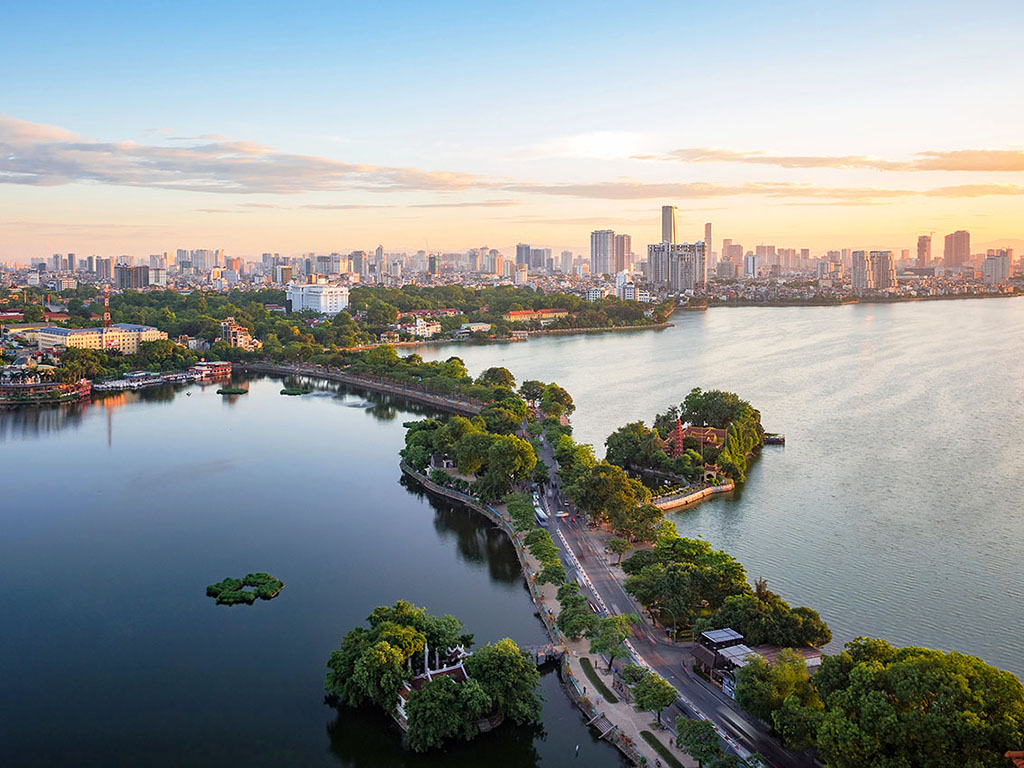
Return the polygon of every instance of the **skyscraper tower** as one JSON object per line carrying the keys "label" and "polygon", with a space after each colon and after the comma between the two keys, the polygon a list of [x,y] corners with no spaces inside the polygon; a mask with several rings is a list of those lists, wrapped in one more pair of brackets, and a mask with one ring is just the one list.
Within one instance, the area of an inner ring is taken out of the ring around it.
{"label": "skyscraper tower", "polygon": [[917,258],[916,265],[919,269],[928,267],[931,261],[931,235],[922,235],[918,237],[917,246]]}
{"label": "skyscraper tower", "polygon": [[704,240],[708,259],[710,259],[712,250],[712,223],[706,222],[704,229]]}
{"label": "skyscraper tower", "polygon": [[662,207],[662,242],[676,243],[676,216],[677,206],[666,205]]}
{"label": "skyscraper tower", "polygon": [[591,275],[599,275],[611,272],[613,266],[614,242],[614,230],[600,230],[591,232]]}
{"label": "skyscraper tower", "polygon": [[948,268],[951,267],[961,267],[969,261],[970,257],[970,236],[968,231],[960,230],[945,236],[944,245],[944,266]]}
{"label": "skyscraper tower", "polygon": [[631,260],[631,236],[624,234],[616,234],[614,237],[614,245],[613,262],[610,271],[617,273],[624,271],[628,266]]}

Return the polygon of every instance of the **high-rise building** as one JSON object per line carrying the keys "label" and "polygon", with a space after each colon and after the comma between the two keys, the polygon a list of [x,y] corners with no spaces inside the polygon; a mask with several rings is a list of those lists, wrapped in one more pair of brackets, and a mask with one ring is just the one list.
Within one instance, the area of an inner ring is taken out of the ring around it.
{"label": "high-rise building", "polygon": [[114,280],[116,288],[120,290],[138,290],[149,286],[149,266],[143,266],[134,267],[130,266],[116,266],[115,271]]}
{"label": "high-rise building", "polygon": [[871,257],[868,253],[862,250],[855,250],[852,254],[852,270],[851,274],[852,286],[854,293],[860,293],[874,289],[875,271],[872,264]]}
{"label": "high-rise building", "polygon": [[704,229],[704,241],[707,251],[708,258],[710,259],[713,247],[712,234],[712,223],[706,222]]}
{"label": "high-rise building", "polygon": [[931,235],[922,235],[918,237],[917,246],[917,257],[916,266],[919,268],[925,268],[931,265]]}
{"label": "high-rise building", "polygon": [[112,278],[113,260],[109,257],[107,258],[97,258],[95,261],[95,272],[97,280],[103,282],[109,282]]}
{"label": "high-rise building", "polygon": [[628,268],[631,258],[631,236],[625,234],[617,235],[614,236],[613,255],[613,262],[611,270],[615,273],[621,272]]}
{"label": "high-rise building", "polygon": [[615,237],[613,230],[601,230],[591,232],[591,274],[596,275],[609,273],[612,269]]}
{"label": "high-rise building", "polygon": [[994,284],[1008,281],[1012,273],[1011,268],[1013,249],[999,249],[997,250],[989,250],[982,266],[983,279],[985,283]]}
{"label": "high-rise building", "polygon": [[676,243],[676,218],[677,206],[666,205],[662,207],[662,242]]}
{"label": "high-rise building", "polygon": [[648,273],[650,282],[658,287],[673,292],[683,292],[701,290],[706,286],[707,268],[706,247],[703,242],[689,243],[662,243],[648,245]]}
{"label": "high-rise building", "polygon": [[960,230],[945,236],[944,247],[944,267],[951,268],[961,267],[968,263],[970,259],[970,236],[968,231]]}
{"label": "high-rise building", "polygon": [[743,275],[746,277],[758,277],[759,271],[759,260],[756,254],[747,252],[744,256],[743,263]]}
{"label": "high-rise building", "polygon": [[532,273],[546,269],[548,260],[551,258],[551,248],[531,248],[529,265],[529,269]]}
{"label": "high-rise building", "polygon": [[560,271],[566,274],[570,273],[572,269],[573,257],[572,251],[568,250],[564,250],[561,252],[560,265]]}
{"label": "high-rise building", "polygon": [[877,290],[883,290],[896,287],[896,280],[895,265],[892,251],[871,251],[869,255],[870,264],[873,277],[874,288]]}
{"label": "high-rise building", "polygon": [[532,253],[531,247],[529,244],[519,243],[516,247],[516,265],[525,265],[529,266]]}

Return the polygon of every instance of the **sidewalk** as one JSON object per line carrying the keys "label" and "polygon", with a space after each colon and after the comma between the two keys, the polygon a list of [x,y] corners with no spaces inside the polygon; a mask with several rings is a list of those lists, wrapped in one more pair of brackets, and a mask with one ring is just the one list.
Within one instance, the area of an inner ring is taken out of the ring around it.
{"label": "sidewalk", "polygon": [[[660,762],[666,764],[640,734],[644,729],[652,732],[686,768],[696,768],[697,762],[682,751],[672,745],[673,736],[671,732],[657,730],[655,713],[647,711],[639,711],[631,704],[621,698],[613,705],[596,691],[583,670],[580,659],[587,656],[599,677],[608,688],[612,689],[612,675],[606,671],[606,663],[600,656],[589,653],[589,642],[585,640],[568,640],[559,633],[558,638],[565,650],[568,672],[564,681],[570,695],[589,719],[601,714],[625,739],[627,747],[647,760],[647,764],[653,768]],[[538,604],[542,617],[555,617],[559,609],[556,586],[548,584],[540,585],[533,582],[533,575],[539,572],[540,564],[525,550],[523,554],[527,565],[524,571],[538,597]]]}

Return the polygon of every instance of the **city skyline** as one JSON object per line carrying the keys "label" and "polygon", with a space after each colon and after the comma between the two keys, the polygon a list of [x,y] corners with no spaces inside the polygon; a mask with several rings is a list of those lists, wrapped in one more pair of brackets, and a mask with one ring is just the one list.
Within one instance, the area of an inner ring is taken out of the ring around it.
{"label": "city skyline", "polygon": [[[989,22],[1007,3],[982,3],[967,12],[953,4],[829,8],[789,2],[774,7],[684,8],[654,5],[641,9],[527,6],[513,14],[447,4],[374,10],[308,6],[284,11],[226,4],[215,7],[83,11],[75,6],[13,9],[0,55],[7,78],[0,132],[0,261],[22,260],[61,250],[108,256],[206,246],[253,257],[266,250],[294,253],[385,245],[388,250],[460,251],[486,243],[507,253],[518,241],[586,253],[591,230],[630,232],[637,253],[660,240],[659,207],[676,205],[679,242],[700,241],[705,223],[736,243],[780,243],[822,251],[839,246],[869,250],[913,248],[921,233],[968,230],[979,247],[1021,246],[1018,223],[1024,185],[1024,153],[1015,127],[1024,110],[1014,87],[1024,73],[1024,63],[1012,53],[1021,26],[1011,12]],[[588,41],[612,32],[639,45],[662,33],[666,17],[687,28],[689,57],[675,66],[655,66],[644,56],[593,57]],[[611,121],[590,94],[615,91],[622,119]],[[970,56],[970,40],[985,41],[986,57]],[[703,120],[693,121],[693,103],[701,104]],[[751,56],[769,41],[772,55]],[[1000,120],[983,119],[997,105]]]}

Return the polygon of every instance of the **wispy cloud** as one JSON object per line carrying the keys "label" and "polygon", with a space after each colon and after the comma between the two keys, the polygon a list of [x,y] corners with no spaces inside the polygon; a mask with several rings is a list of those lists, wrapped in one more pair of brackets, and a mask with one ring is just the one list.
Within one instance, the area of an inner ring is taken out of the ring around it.
{"label": "wispy cloud", "polygon": [[1024,150],[1004,149],[974,149],[920,152],[905,160],[890,160],[864,155],[779,155],[756,151],[738,151],[727,148],[681,148],[664,154],[633,155],[633,159],[693,163],[741,163],[796,168],[867,169],[889,171],[957,171],[1012,172],[1024,171]]}
{"label": "wispy cloud", "polygon": [[300,208],[319,210],[352,210],[375,209],[403,209],[407,208],[420,209],[493,207],[505,207],[518,205],[520,201],[512,200],[491,200],[487,201],[440,202],[436,203],[408,204],[310,204],[298,206]]}
{"label": "wispy cloud", "polygon": [[[832,187],[782,182],[653,182],[623,178],[608,181],[547,183],[485,176],[461,172],[351,163],[324,157],[286,153],[255,142],[224,139],[211,134],[182,138],[172,145],[90,141],[58,127],[0,117],[0,182],[43,186],[87,182],[125,186],[236,194],[295,194],[309,192],[411,192],[453,194],[574,197],[601,200],[712,200],[743,196],[796,200],[824,200],[844,202],[882,201],[921,195],[950,198],[1024,194],[1024,186],[1012,184],[975,184],[947,186],[926,190],[868,187]],[[728,157],[733,162],[767,163],[797,167],[889,167],[896,161],[881,161],[858,156],[830,157],[786,157],[721,150],[678,150],[674,157],[700,163]],[[915,169],[1002,170],[1024,169],[1024,151],[966,150],[960,152],[920,153],[913,162]],[[517,205],[519,200],[503,198],[486,200],[443,200],[425,203],[324,203],[298,207],[325,210],[357,210],[375,208],[497,208]],[[286,207],[274,203],[256,202],[241,205],[254,208]]]}
{"label": "wispy cloud", "polygon": [[924,193],[928,196],[957,198],[976,197],[996,195],[1019,195],[1024,194],[1024,185],[1008,184],[972,184],[970,185],[959,185],[940,187],[929,190]]}
{"label": "wispy cloud", "polygon": [[42,186],[84,181],[121,185],[222,193],[290,193],[345,190],[395,191],[402,190],[447,191],[478,187],[482,182],[475,174],[349,163],[318,156],[282,153],[264,145],[245,141],[181,137],[183,141],[206,142],[167,146],[121,142],[98,142],[86,140],[60,128],[8,118],[0,119],[0,181]]}
{"label": "wispy cloud", "polygon": [[917,194],[913,190],[866,188],[834,188],[792,183],[760,182],[751,182],[739,184],[723,184],[703,182],[681,183],[652,183],[636,181],[615,181],[598,183],[553,185],[519,184],[513,188],[519,191],[551,195],[618,200],[643,199],[709,199],[749,195],[776,197],[826,198],[838,200],[852,200],[902,197]]}

